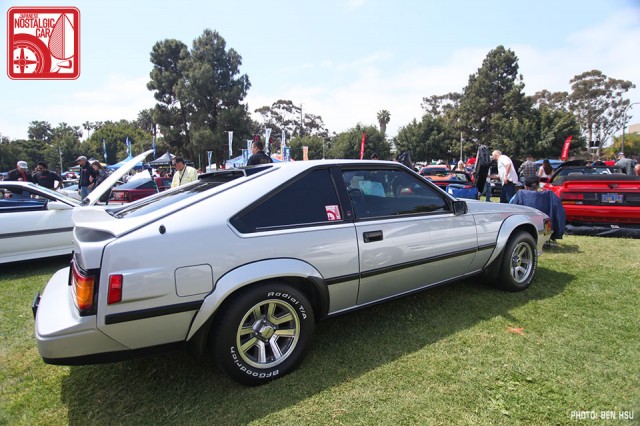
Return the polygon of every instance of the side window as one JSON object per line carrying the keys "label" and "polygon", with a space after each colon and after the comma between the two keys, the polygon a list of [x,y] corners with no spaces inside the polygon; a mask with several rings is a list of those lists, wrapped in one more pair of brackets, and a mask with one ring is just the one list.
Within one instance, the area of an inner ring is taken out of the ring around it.
{"label": "side window", "polygon": [[343,220],[343,215],[340,209],[338,199],[334,185],[328,169],[322,169],[313,171],[283,188],[277,192],[272,194],[258,204],[251,207],[232,218],[231,222],[239,231],[247,233],[282,227],[301,226],[326,223]]}
{"label": "side window", "polygon": [[373,170],[360,169],[356,170],[343,170],[343,178],[348,190],[354,209],[356,218],[361,219],[390,216],[396,216],[436,212],[448,212],[448,206],[443,196],[419,178],[403,170]]}

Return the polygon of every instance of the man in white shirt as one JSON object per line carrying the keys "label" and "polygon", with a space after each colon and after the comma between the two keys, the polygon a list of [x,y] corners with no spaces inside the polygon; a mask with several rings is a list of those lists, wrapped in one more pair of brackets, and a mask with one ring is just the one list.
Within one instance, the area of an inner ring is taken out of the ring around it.
{"label": "man in white shirt", "polygon": [[493,159],[497,162],[499,177],[502,183],[502,187],[500,195],[500,203],[509,203],[510,199],[514,196],[516,191],[515,187],[515,183],[518,182],[518,175],[511,159],[507,156],[503,154],[498,149],[492,152]]}
{"label": "man in white shirt", "polygon": [[196,169],[190,166],[186,165],[183,158],[176,156],[173,160],[173,165],[176,170],[173,177],[171,188],[173,188],[198,180],[198,175]]}

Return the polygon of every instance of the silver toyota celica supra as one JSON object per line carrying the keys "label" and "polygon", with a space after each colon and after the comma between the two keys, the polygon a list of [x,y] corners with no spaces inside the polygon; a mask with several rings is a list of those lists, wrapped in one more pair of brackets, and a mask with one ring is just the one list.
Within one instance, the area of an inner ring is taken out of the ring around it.
{"label": "silver toyota celica supra", "polygon": [[114,209],[87,207],[73,211],[73,256],[70,266],[57,272],[34,301],[35,331],[39,352],[46,363],[68,365],[113,361],[154,350],[184,345],[197,354],[210,351],[218,367],[236,381],[254,386],[287,374],[298,365],[311,345],[315,324],[319,320],[455,280],[474,276],[509,291],[526,290],[535,276],[538,254],[552,233],[549,217],[536,209],[516,205],[457,200],[400,163],[379,161],[322,160],[271,164],[204,174],[198,181]]}

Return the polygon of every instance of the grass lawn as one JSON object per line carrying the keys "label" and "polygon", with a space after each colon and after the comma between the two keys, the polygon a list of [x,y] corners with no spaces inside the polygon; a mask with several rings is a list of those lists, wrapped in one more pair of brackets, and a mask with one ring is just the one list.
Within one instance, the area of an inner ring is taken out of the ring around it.
{"label": "grass lawn", "polygon": [[[311,351],[296,372],[262,387],[249,388],[238,385],[205,363],[199,363],[181,351],[112,364],[70,367],[44,365],[36,350],[30,306],[35,292],[42,289],[53,272],[67,264],[66,258],[0,266],[0,424],[19,425],[56,424],[88,425],[92,424],[273,425],[434,424],[565,424],[598,417],[596,424],[640,424],[640,240],[567,236],[540,258],[538,273],[530,290],[515,294],[500,292],[470,280],[425,291],[419,294],[321,322]],[[601,421],[605,415],[617,419]]]}

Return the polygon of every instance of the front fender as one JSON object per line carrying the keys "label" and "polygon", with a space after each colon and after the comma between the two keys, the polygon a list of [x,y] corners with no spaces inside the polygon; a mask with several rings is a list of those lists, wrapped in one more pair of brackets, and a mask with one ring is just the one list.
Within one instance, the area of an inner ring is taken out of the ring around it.
{"label": "front fender", "polygon": [[212,292],[205,298],[201,307],[193,321],[186,340],[190,340],[207,322],[226,299],[233,293],[241,288],[259,281],[282,278],[297,278],[306,280],[311,282],[320,296],[319,304],[322,311],[327,311],[329,303],[329,294],[321,274],[312,265],[297,259],[284,258],[286,259],[269,259],[251,263],[241,266],[228,272],[217,281]]}
{"label": "front fender", "polygon": [[498,234],[496,241],[496,246],[487,264],[488,265],[492,264],[502,253],[510,237],[516,228],[524,229],[531,233],[535,240],[537,241],[538,237],[538,228],[529,216],[516,214],[511,216],[504,220]]}

